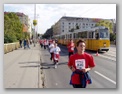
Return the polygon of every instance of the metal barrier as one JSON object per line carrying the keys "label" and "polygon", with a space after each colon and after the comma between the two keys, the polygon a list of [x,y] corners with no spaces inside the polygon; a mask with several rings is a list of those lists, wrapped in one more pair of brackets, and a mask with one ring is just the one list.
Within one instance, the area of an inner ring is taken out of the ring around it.
{"label": "metal barrier", "polygon": [[5,54],[14,50],[18,49],[20,46],[19,42],[14,42],[16,43],[10,43],[4,44],[4,54]]}

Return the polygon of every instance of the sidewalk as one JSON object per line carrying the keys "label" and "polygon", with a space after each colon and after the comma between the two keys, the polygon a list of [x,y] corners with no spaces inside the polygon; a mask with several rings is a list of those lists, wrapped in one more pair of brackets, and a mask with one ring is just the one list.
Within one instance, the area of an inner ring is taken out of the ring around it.
{"label": "sidewalk", "polygon": [[32,44],[30,47],[30,49],[19,48],[18,50],[15,50],[9,53],[5,54],[4,55],[4,61],[3,68],[4,66],[3,74],[4,88],[43,88],[42,85],[41,73],[40,66],[41,68],[40,63],[41,63],[40,58],[41,55],[40,50],[40,45],[38,44],[37,43],[35,48]]}

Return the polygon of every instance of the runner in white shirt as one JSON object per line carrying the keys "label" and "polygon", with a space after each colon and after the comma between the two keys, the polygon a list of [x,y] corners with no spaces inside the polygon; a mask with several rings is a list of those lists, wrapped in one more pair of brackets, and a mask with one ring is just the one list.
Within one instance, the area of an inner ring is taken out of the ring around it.
{"label": "runner in white shirt", "polygon": [[53,58],[53,53],[54,55],[53,50],[55,41],[53,41],[49,46],[50,53],[51,55],[50,59],[52,62]]}
{"label": "runner in white shirt", "polygon": [[46,48],[50,47],[49,46],[49,42],[50,41],[46,40]]}
{"label": "runner in white shirt", "polygon": [[61,49],[57,46],[57,42],[56,44],[55,42],[53,50],[54,54],[53,58],[54,60],[55,68],[57,68],[58,62],[60,57],[60,53]]}

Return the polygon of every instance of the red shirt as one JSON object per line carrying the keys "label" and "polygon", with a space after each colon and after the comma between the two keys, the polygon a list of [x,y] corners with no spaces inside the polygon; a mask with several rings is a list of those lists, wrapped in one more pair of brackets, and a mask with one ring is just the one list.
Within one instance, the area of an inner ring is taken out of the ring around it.
{"label": "red shirt", "polygon": [[[95,65],[93,57],[89,54],[87,53],[82,54],[84,55],[80,55],[76,53],[77,54],[71,55],[71,56],[68,63],[68,66],[71,66],[75,68],[75,69],[79,69],[79,70],[83,68],[88,68],[90,65],[90,67],[94,67]],[[71,79],[73,84],[80,84],[80,83],[79,75],[78,74],[74,74]]]}
{"label": "red shirt", "polygon": [[44,40],[43,42],[45,46],[47,41],[47,40]]}
{"label": "red shirt", "polygon": [[51,40],[49,40],[50,45],[53,41]]}
{"label": "red shirt", "polygon": [[74,43],[69,43],[67,46],[69,52],[74,52],[74,46],[75,48]]}
{"label": "red shirt", "polygon": [[42,40],[38,41],[41,43],[42,43]]}

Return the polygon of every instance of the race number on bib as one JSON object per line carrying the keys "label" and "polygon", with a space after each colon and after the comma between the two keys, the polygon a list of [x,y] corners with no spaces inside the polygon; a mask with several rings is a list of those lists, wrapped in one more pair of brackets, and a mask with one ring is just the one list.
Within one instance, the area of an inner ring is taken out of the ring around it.
{"label": "race number on bib", "polygon": [[74,47],[71,47],[71,50],[74,50]]}
{"label": "race number on bib", "polygon": [[85,59],[77,59],[79,60],[75,60],[76,69],[81,69],[79,70],[84,69],[85,69]]}

